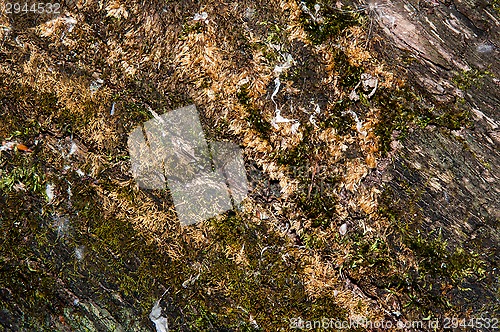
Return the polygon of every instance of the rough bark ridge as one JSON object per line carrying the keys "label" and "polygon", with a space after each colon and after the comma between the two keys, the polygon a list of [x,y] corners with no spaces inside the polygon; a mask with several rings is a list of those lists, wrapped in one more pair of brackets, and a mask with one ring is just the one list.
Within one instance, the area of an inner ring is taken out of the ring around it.
{"label": "rough bark ridge", "polygon": [[[409,79],[440,103],[458,103],[460,108],[467,111],[473,123],[459,128],[454,123],[447,127],[431,125],[424,129],[412,129],[407,136],[393,146],[396,151],[390,166],[382,176],[390,189],[406,223],[419,225],[427,232],[436,234],[441,233],[450,249],[463,248],[477,252],[487,261],[488,276],[483,280],[468,285],[470,289],[467,294],[455,299],[463,305],[463,310],[471,309],[475,312],[498,313],[500,301],[498,266],[500,259],[499,225],[500,217],[500,149],[500,79],[500,23],[498,19],[498,8],[483,1],[421,1],[417,3],[402,1],[389,1],[385,3],[372,4],[381,27],[387,36],[394,44],[388,43],[379,52],[402,63],[407,51],[418,60],[404,66]],[[392,53],[392,45],[396,45],[400,52]],[[435,111],[438,118],[444,111]]]}

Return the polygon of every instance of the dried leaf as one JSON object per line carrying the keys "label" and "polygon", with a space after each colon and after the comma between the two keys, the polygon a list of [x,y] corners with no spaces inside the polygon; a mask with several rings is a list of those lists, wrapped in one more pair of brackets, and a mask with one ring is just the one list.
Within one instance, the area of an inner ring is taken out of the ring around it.
{"label": "dried leaf", "polygon": [[28,152],[32,152],[32,150],[28,148],[28,147],[23,144],[17,144],[17,149],[21,151]]}

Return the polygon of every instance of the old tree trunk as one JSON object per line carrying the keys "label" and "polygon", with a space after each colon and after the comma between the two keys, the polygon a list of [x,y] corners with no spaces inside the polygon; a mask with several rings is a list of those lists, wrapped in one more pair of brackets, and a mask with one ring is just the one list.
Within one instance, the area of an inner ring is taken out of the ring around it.
{"label": "old tree trunk", "polygon": [[[496,0],[390,0],[358,3],[339,1],[157,1],[70,1],[61,5],[60,15],[43,8],[33,12],[3,0],[0,26],[0,329],[7,331],[209,331],[287,330],[309,321],[347,322],[358,319],[404,325],[403,330],[429,330],[432,321],[437,330],[466,323],[469,330],[500,329],[499,259],[500,255],[500,2]],[[127,136],[142,123],[171,110],[195,103],[208,140],[237,142],[243,151],[251,191],[238,209],[186,228],[180,225],[168,190],[139,189],[131,174]],[[371,330],[373,325],[349,326],[353,330]]]}

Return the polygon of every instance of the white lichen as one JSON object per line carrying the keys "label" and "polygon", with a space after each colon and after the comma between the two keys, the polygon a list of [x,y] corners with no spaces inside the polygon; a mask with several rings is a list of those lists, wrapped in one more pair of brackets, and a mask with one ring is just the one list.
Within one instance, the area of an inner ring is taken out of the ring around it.
{"label": "white lichen", "polygon": [[[271,120],[271,124],[275,129],[279,129],[278,123],[292,123],[291,130],[293,134],[297,133],[300,123],[297,119],[290,119],[283,117],[277,103],[274,98],[278,94],[281,84],[279,76],[274,79],[275,84],[275,88],[271,96],[271,99],[275,106],[275,117]],[[287,67],[293,60],[291,56],[287,59],[290,61],[280,66],[275,66],[275,72],[279,75],[285,67]],[[290,105],[291,111],[292,109],[292,105]]]}
{"label": "white lichen", "polygon": [[206,25],[208,22],[208,14],[206,12],[202,12],[200,13],[196,13],[193,18],[194,21],[203,21]]}
{"label": "white lichen", "polygon": [[83,246],[76,246],[74,250],[75,256],[79,262],[80,261],[83,260],[85,256],[85,247]]}
{"label": "white lichen", "polygon": [[356,123],[356,130],[362,135],[366,137],[367,136],[367,132],[363,130],[362,131],[363,124],[364,123],[360,120],[355,112],[351,110],[344,112],[344,114],[347,113],[351,115]]}
{"label": "white lichen", "polygon": [[51,203],[53,201],[54,197],[54,186],[52,184],[48,183],[47,182],[45,192],[49,203]]}
{"label": "white lichen", "polygon": [[339,233],[343,236],[347,233],[347,224],[345,223],[341,225],[339,229]]}
{"label": "white lichen", "polygon": [[72,142],[70,150],[68,156],[70,156],[74,154],[74,153],[78,151],[78,147],[75,142]]}
{"label": "white lichen", "polygon": [[493,51],[494,49],[494,47],[492,45],[484,43],[480,43],[476,48],[477,52],[480,53],[488,53]]}
{"label": "white lichen", "polygon": [[162,316],[162,308],[160,305],[160,300],[158,300],[154,305],[149,315],[150,320],[155,324],[156,331],[159,332],[167,332],[169,331],[167,318]]}

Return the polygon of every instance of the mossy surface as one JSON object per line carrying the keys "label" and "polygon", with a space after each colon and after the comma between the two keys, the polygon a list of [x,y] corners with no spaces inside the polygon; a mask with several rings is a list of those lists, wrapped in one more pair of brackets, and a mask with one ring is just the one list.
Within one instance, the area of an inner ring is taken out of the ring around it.
{"label": "mossy surface", "polygon": [[253,129],[255,129],[263,139],[269,140],[269,137],[271,129],[271,124],[264,119],[262,115],[256,107],[252,105],[251,100],[249,96],[248,85],[242,85],[237,93],[237,97],[239,102],[243,105],[248,113],[247,120]]}
{"label": "mossy surface", "polygon": [[[424,91],[393,80],[380,61],[371,54],[365,15],[353,7],[338,8],[331,0],[321,4],[315,20],[297,1],[220,3],[187,1],[152,2],[145,7],[130,3],[82,8],[78,24],[70,29],[66,24],[23,31],[13,29],[19,36],[2,35],[0,84],[0,143],[13,142],[16,147],[0,152],[0,325],[8,330],[141,331],[155,329],[148,316],[154,303],[159,300],[172,331],[241,331],[290,329],[290,318],[348,320],[352,317],[393,320],[426,318],[435,315],[459,314],[471,286],[489,276],[484,258],[472,247],[456,247],[447,233],[428,232],[418,203],[423,186],[401,180],[396,192],[387,189],[378,197],[382,164],[396,139],[403,141],[414,128],[448,130],[472,127],[465,100],[439,104]],[[242,148],[246,167],[256,173],[257,183],[250,183],[249,197],[236,209],[192,226],[180,227],[169,191],[138,188],[132,176],[126,136],[139,125],[153,118],[152,109],[159,114],[195,103],[208,141],[231,140]],[[456,74],[454,84],[465,90],[477,88],[487,72],[473,71]],[[380,84],[370,100],[359,85],[363,73],[379,74]],[[289,120],[272,127],[270,120],[279,108]],[[423,184],[407,166],[398,168],[404,178]],[[208,22],[193,20],[194,12],[207,11]],[[288,55],[294,56],[290,68],[279,70]],[[315,13],[315,2],[305,1],[308,12]],[[355,101],[349,96],[356,88],[361,100]],[[281,85],[271,101],[278,77]],[[416,60],[406,57],[405,65]]]}
{"label": "mossy surface", "polygon": [[[345,311],[328,297],[312,301],[303,288],[302,263],[292,258],[284,260],[287,250],[286,241],[265,225],[249,221],[243,213],[232,213],[206,222],[210,232],[204,245],[197,245],[188,240],[189,236],[182,230],[178,235],[166,238],[169,244],[179,246],[183,259],[174,260],[152,241],[140,233],[128,222],[103,209],[104,199],[100,192],[114,189],[112,178],[124,177],[111,168],[102,171],[96,178],[80,176],[71,170],[58,178],[59,165],[48,162],[58,160],[50,151],[37,149],[32,154],[14,150],[1,153],[2,177],[0,184],[2,211],[0,216],[2,265],[1,271],[3,322],[15,330],[51,330],[50,326],[80,330],[135,330],[148,325],[148,315],[152,305],[162,294],[162,285],[169,289],[162,301],[171,328],[181,330],[258,330],[249,320],[249,314],[258,322],[265,322],[262,328],[288,324],[288,318],[294,316],[345,318]],[[142,195],[128,185],[118,189],[118,197],[133,204]],[[64,126],[54,130],[77,133],[79,119],[67,117]],[[62,199],[50,203],[45,188],[49,183],[56,188],[54,196],[67,196],[71,190],[70,200]],[[141,121],[148,116],[142,107],[129,103],[135,121]],[[43,125],[36,131],[16,136],[27,142],[46,129]],[[88,321],[89,317],[105,316],[105,311],[112,315],[109,319]],[[240,252],[245,262],[239,262],[227,252]],[[170,199],[159,192],[150,192],[157,198]],[[24,307],[24,315],[18,321],[18,307]],[[42,112],[58,112],[54,109],[43,108]],[[54,106],[58,100],[51,99]],[[16,187],[21,182],[24,186]]]}
{"label": "mossy surface", "polygon": [[318,2],[308,0],[301,3],[308,8],[310,14],[304,13],[301,18],[304,28],[312,42],[316,44],[320,44],[333,37],[337,37],[341,34],[348,28],[355,25],[359,25],[361,20],[361,13],[358,11],[352,10],[352,8],[345,6],[341,9],[334,7],[335,3],[328,1],[320,6],[321,10],[321,14],[317,15],[314,7]]}
{"label": "mossy surface", "polygon": [[452,130],[456,130],[472,126],[469,111],[460,105],[454,104],[441,105],[433,103],[431,99],[424,97],[422,91],[408,87],[394,90],[380,89],[373,99],[373,104],[381,108],[380,117],[380,121],[377,127],[376,132],[380,139],[381,152],[385,153],[390,150],[390,143],[393,139],[392,134],[397,131],[402,139],[405,137],[409,129],[415,126],[424,127],[431,125]]}
{"label": "mossy surface", "polygon": [[[399,195],[390,188],[386,188],[381,198],[380,213],[391,221],[390,230],[390,242],[384,243],[377,239],[362,239],[358,259],[350,259],[357,267],[352,271],[359,271],[362,266],[370,268],[376,274],[384,278],[377,278],[379,283],[377,287],[386,291],[403,294],[403,310],[413,317],[428,317],[437,318],[451,314],[461,317],[465,314],[463,308],[471,305],[467,300],[471,293],[471,287],[485,287],[482,282],[486,276],[486,271],[488,264],[474,245],[457,246],[448,242],[443,235],[441,229],[425,230],[430,226],[424,223],[423,212],[417,203],[419,199],[419,193],[406,183],[408,198],[393,199]],[[405,258],[412,257],[410,265],[395,258],[404,253]],[[486,291],[485,296],[492,296]],[[403,210],[401,203],[405,206]]]}

